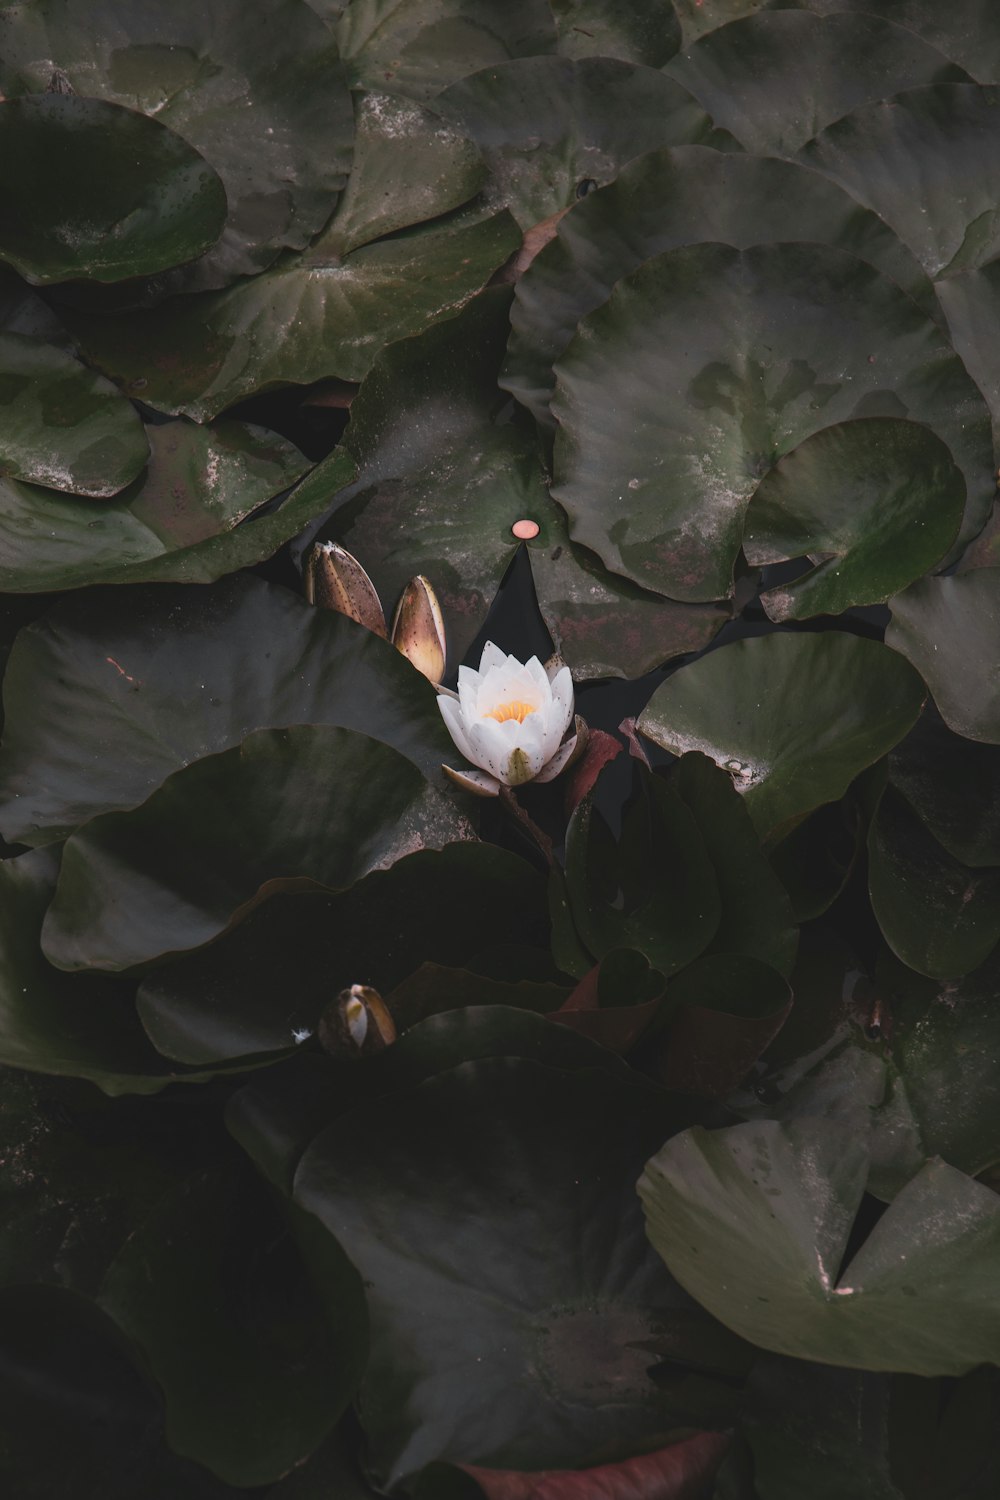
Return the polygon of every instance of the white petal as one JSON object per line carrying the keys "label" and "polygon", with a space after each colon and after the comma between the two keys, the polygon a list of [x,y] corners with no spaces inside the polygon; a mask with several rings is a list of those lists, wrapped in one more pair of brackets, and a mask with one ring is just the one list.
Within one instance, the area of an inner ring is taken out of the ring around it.
{"label": "white petal", "polygon": [[480,674],[469,667],[460,666],[458,672],[458,695],[462,708],[464,716],[468,719],[479,717],[478,706],[478,697],[480,686]]}
{"label": "white petal", "polygon": [[572,675],[569,668],[564,666],[556,674],[551,683],[551,690],[553,707],[557,710],[562,719],[563,733],[569,725],[573,717],[574,703],[574,691]]}
{"label": "white petal", "polygon": [[479,671],[482,675],[497,667],[505,666],[509,658],[501,649],[492,642],[488,641],[484,647],[480,663]]}
{"label": "white petal", "polygon": [[541,783],[549,782],[563,770],[572,757],[577,745],[577,737],[575,734],[564,743],[536,776],[536,780]]}
{"label": "white petal", "polygon": [[521,724],[515,718],[501,723],[491,719],[483,719],[471,728],[469,738],[474,753],[471,757],[476,764],[484,766],[505,783],[510,784],[510,762],[513,752],[520,750],[524,758],[520,768],[529,774],[520,776],[521,781],[531,779],[543,765],[542,746],[542,727],[533,714]]}
{"label": "white petal", "polygon": [[544,701],[548,701],[551,695],[550,680],[544,668],[537,657],[532,657],[525,665],[525,671],[536,686],[537,691],[543,696]]}
{"label": "white petal", "polygon": [[440,683],[434,684],[436,692],[440,695],[457,701],[459,697],[458,693]]}
{"label": "white petal", "polygon": [[437,701],[438,707],[447,728],[454,742],[466,759],[476,762],[460,705],[448,697],[438,696]]}
{"label": "white petal", "polygon": [[473,771],[457,771],[446,765],[442,765],[442,769],[451,781],[464,789],[480,797],[494,797],[500,794],[501,782],[483,770]]}
{"label": "white petal", "polygon": [[543,665],[543,668],[550,683],[552,682],[558,672],[565,666],[565,662],[559,653],[555,653],[549,657]]}

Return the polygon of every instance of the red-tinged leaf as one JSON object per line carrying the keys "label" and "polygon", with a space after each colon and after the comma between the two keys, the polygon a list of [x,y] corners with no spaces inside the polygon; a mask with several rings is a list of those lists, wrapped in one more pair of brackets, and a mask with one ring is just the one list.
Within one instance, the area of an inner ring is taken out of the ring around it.
{"label": "red-tinged leaf", "polygon": [[599,729],[591,729],[584,754],[576,764],[568,781],[565,800],[565,809],[568,817],[593,788],[600,773],[604,767],[616,758],[623,748],[620,742],[614,736]]}
{"label": "red-tinged leaf", "polygon": [[547,1471],[535,1474],[461,1466],[477,1483],[487,1500],[703,1500],[731,1441],[727,1434],[704,1432],[653,1453],[585,1470]]}
{"label": "red-tinged leaf", "polygon": [[646,751],[638,736],[636,716],[624,718],[619,727],[619,731],[626,737],[629,753],[632,757],[640,761],[648,770],[652,767]]}
{"label": "red-tinged leaf", "polygon": [[625,1054],[631,1049],[656,1015],[660,1002],[658,998],[631,1005],[600,1006],[598,990],[600,965],[596,965],[577,985],[559,1009],[550,1014],[550,1019],[619,1054]]}

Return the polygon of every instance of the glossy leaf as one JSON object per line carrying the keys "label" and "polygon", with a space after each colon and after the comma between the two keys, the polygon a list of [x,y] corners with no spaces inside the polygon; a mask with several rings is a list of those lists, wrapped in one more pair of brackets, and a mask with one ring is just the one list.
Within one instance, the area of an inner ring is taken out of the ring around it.
{"label": "glossy leaf", "polygon": [[890,753],[889,774],[892,785],[900,792],[936,840],[956,859],[970,867],[1000,866],[1000,749],[963,738],[949,730],[929,704],[909,735]]}
{"label": "glossy leaf", "polygon": [[840,798],[856,775],[898,743],[915,722],[925,694],[920,678],[880,644],[843,633],[778,634],[741,640],[720,649],[677,671],[656,690],[639,720],[640,732],[676,755],[697,749],[730,772],[761,838],[773,837],[815,808]]}
{"label": "glossy leaf", "polygon": [[773,0],[672,0],[682,28],[682,48],[687,49],[701,36],[717,29],[732,21],[769,7]]}
{"label": "glossy leaf", "polygon": [[332,254],[344,255],[364,244],[405,227],[437,217],[465,203],[481,189],[488,173],[485,164],[473,144],[437,115],[409,100],[374,91],[355,95],[356,133],[352,171],[337,211],[318,242]]}
{"label": "glossy leaf", "polygon": [[869,887],[873,910],[889,946],[911,969],[938,979],[957,979],[982,964],[1000,939],[1000,869],[971,869],[952,856],[938,843],[900,795],[891,787],[884,795],[868,835]]}
{"label": "glossy leaf", "polygon": [[861,1369],[958,1375],[993,1357],[1000,1334],[1000,1275],[996,1251],[1000,1238],[1000,1203],[992,1192],[941,1161],[929,1162],[906,1185],[847,1264],[841,1266],[868,1172],[868,1151],[863,1131],[825,1119],[808,1117],[788,1123],[757,1121],[710,1133],[698,1127],[673,1138],[648,1164],[640,1185],[651,1237],[675,1276],[700,1302],[741,1336],[778,1353]]}
{"label": "glossy leaf", "polygon": [[519,279],[511,315],[512,331],[502,382],[543,423],[552,425],[548,405],[556,379],[551,367],[566,349],[580,321],[606,301],[616,281],[636,270],[644,260],[680,245],[712,241],[743,248],[766,241],[810,240],[848,251],[887,274],[934,316],[940,316],[929,285],[916,260],[878,218],[831,181],[799,165],[695,145],[649,151],[624,166],[614,182],[585,196],[560,223],[557,234]]}
{"label": "glossy leaf", "polygon": [[65,845],[57,892],[43,925],[43,949],[58,967],[122,969],[211,942],[274,889],[318,886],[341,890],[408,853],[473,836],[470,825],[402,753],[350,729],[301,725],[285,729],[256,731],[235,748],[201,760],[174,773],[138,810],[95,817]]}
{"label": "glossy leaf", "polygon": [[963,737],[992,744],[1000,743],[1000,702],[994,666],[1000,652],[1000,569],[983,568],[958,576],[923,579],[890,601],[892,619],[886,633],[886,643],[907,658],[921,673],[947,726]]}
{"label": "glossy leaf", "polygon": [[5,676],[6,733],[0,759],[0,828],[7,839],[32,844],[53,842],[96,814],[139,804],[172,773],[192,761],[237,746],[255,729],[294,724],[339,724],[390,743],[432,777],[452,749],[429,684],[390,645],[341,616],[314,609],[284,590],[249,577],[235,577],[199,593],[178,588],[94,592],[63,603],[20,634]]}
{"label": "glossy leaf", "polygon": [[[108,381],[90,371],[58,347],[23,334],[0,332],[0,408],[4,417],[0,437],[0,474],[88,496],[104,497],[116,494],[140,474],[150,451],[137,413]],[[77,510],[92,516],[90,508],[76,506]]]}
{"label": "glossy leaf", "polygon": [[617,58],[661,68],[677,52],[681,38],[680,28],[671,0],[551,0],[559,39],[558,49],[561,55],[577,58],[591,55]]}
{"label": "glossy leaf", "polygon": [[[353,404],[345,444],[360,470],[359,487],[318,534],[336,539],[365,564],[384,599],[393,600],[416,572],[431,579],[444,609],[452,661],[462,658],[485,620],[488,607],[520,544],[511,529],[523,517],[536,521],[539,535],[527,544],[539,607],[554,643],[579,680],[606,675],[632,675],[707,644],[726,620],[721,608],[684,606],[653,597],[603,568],[593,556],[570,544],[563,513],[550,499],[535,436],[510,418],[494,375],[504,352],[510,292],[497,288],[476,299],[456,317],[386,351],[376,363]],[[329,459],[302,483],[302,490],[330,500]]]}
{"label": "glossy leaf", "polygon": [[945,444],[928,429],[908,421],[873,419],[827,427],[780,460],[764,479],[750,501],[742,547],[750,566],[763,566],[808,555],[816,567],[782,587],[765,591],[761,598],[769,617],[776,620],[838,614],[853,606],[883,602],[936,565],[955,541],[965,505],[966,485]]}
{"label": "glossy leaf", "polygon": [[[676,1423],[686,1400],[683,1375],[660,1387],[648,1378],[643,1340],[677,1331],[673,1355],[681,1371],[689,1355],[678,1320],[687,1310],[642,1237],[641,1219],[630,1192],[645,1143],[664,1129],[659,1110],[642,1091],[605,1075],[565,1073],[520,1060],[497,1059],[461,1067],[330,1127],[308,1148],[296,1175],[295,1196],[336,1235],[366,1281],[371,1322],[371,1356],[358,1403],[377,1485],[390,1487],[434,1458],[497,1467],[540,1468],[627,1456]],[[595,1220],[605,1227],[599,1236],[582,1233]]]}
{"label": "glossy leaf", "polygon": [[658,71],[607,57],[532,57],[494,66],[459,80],[435,99],[434,107],[477,143],[492,173],[486,201],[509,210],[525,230],[576,202],[582,184],[605,185],[625,162],[654,147],[718,141],[711,120],[688,91]]}
{"label": "glossy leaf", "polygon": [[[0,481],[4,507],[0,520],[0,587],[10,592],[33,592],[71,588],[105,582],[164,581],[206,582],[268,557],[311,516],[291,501],[242,527],[238,523],[304,473],[309,463],[291,443],[264,429],[226,420],[211,428],[180,421],[148,427],[142,441],[148,440],[149,462],[144,474],[104,506],[85,505],[54,490]],[[340,455],[340,471],[346,483],[354,474],[350,462]]]}
{"label": "glossy leaf", "polygon": [[[198,152],[164,124],[109,102],[58,93],[5,100],[0,106],[0,257],[37,285],[86,277],[103,283],[152,274],[195,259],[218,240],[226,215],[226,192],[218,176]],[[101,162],[99,174],[91,170],[94,160]]]}
{"label": "glossy leaf", "polygon": [[[768,244],[742,252],[720,245],[698,245],[665,252],[619,282],[607,303],[584,320],[575,339],[559,361],[552,410],[557,422],[554,495],[569,513],[572,539],[595,550],[609,567],[674,598],[707,599],[730,593],[746,505],[771,466],[817,431],[860,416],[904,416],[927,425],[947,443],[970,488],[962,538],[979,531],[993,497],[989,487],[990,443],[983,400],[935,327],[889,282],[852,257],[822,247]],[[664,391],[685,392],[684,404],[664,403]]]}
{"label": "glossy leaf", "polygon": [[939,282],[936,288],[937,298],[946,315],[949,333],[953,345],[988,402],[995,426],[1000,423],[1000,362],[997,357],[997,341],[1000,329],[1000,261],[994,261],[978,269],[957,273]]}
{"label": "glossy leaf", "polygon": [[[271,263],[282,247],[302,248],[330,215],[350,168],[353,125],[350,98],[334,40],[302,0],[269,0],[265,8],[250,7],[237,0],[214,0],[209,8],[195,0],[146,0],[139,6],[115,0],[43,0],[39,5],[8,7],[0,17],[0,85],[8,96],[47,88],[55,65],[79,93],[154,117],[196,148],[221,177],[229,207],[219,242],[195,265],[160,282],[156,290],[196,290],[224,286],[237,276],[253,274]],[[83,182],[92,185],[96,175],[87,166]]]}
{"label": "glossy leaf", "polygon": [[965,0],[953,7],[943,7],[934,0],[804,0],[808,7],[821,13],[860,10],[885,17],[921,37],[966,70],[974,78],[984,83],[1000,80],[1000,39],[997,35],[991,0]]}
{"label": "glossy leaf", "polygon": [[329,377],[360,381],[385,345],[411,335],[461,308],[518,245],[517,229],[509,214],[421,231],[361,248],[343,260],[320,244],[301,255],[288,255],[270,270],[219,293],[209,293],[148,311],[105,316],[75,310],[66,317],[90,360],[134,395],[160,410],[209,420],[224,408],[257,392],[285,384],[307,384]]}
{"label": "glossy leaf", "polygon": [[870,15],[812,15],[800,9],[780,9],[737,19],[697,41],[670,64],[666,72],[697,97],[718,126],[729,131],[747,151],[762,155],[792,155],[828,125],[860,106],[910,88],[949,79],[965,80],[966,75],[939,52],[906,29]]}

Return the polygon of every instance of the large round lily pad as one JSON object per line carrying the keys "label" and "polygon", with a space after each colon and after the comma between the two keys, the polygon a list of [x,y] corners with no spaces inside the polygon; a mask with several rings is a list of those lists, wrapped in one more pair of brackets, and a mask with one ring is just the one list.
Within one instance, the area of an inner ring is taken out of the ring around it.
{"label": "large round lily pad", "polygon": [[86,277],[103,283],[149,275],[195,259],[217,241],[226,218],[226,194],[220,178],[196,150],[164,124],[110,102],[51,93],[0,102],[0,256],[36,285]]}
{"label": "large round lily pad", "polygon": [[928,282],[915,258],[880,220],[830,180],[797,164],[694,145],[651,150],[624,166],[615,181],[587,195],[561,220],[556,237],[539,253],[517,283],[503,384],[543,422],[551,424],[548,403],[556,380],[551,367],[568,346],[582,318],[606,301],[616,281],[639,267],[643,261],[679,245],[713,241],[744,249],[763,242],[807,240],[843,249],[881,270],[936,316],[940,316]]}
{"label": "large round lily pad", "polygon": [[322,725],[298,725],[283,730],[257,730],[235,748],[201,760],[175,773],[137,810],[95,818],[65,845],[56,894],[43,925],[43,950],[58,967],[120,970],[210,942],[273,891],[318,886],[339,890],[417,850],[472,837],[471,826],[402,753],[354,731]]}
{"label": "large round lily pad", "polygon": [[[149,447],[137,412],[109,381],[87,369],[63,349],[24,334],[3,331],[0,336],[0,474],[80,495],[104,497],[116,494],[138,476],[148,457]],[[95,511],[89,507],[74,507],[91,520]],[[0,522],[6,524],[6,511]]]}
{"label": "large round lily pad", "polygon": [[661,68],[677,52],[681,38],[681,31],[671,0],[551,0],[558,33],[560,54],[571,57],[596,56],[613,57]]}
{"label": "large round lily pad", "polygon": [[921,673],[946,724],[960,736],[993,744],[1000,742],[1000,568],[981,568],[958,576],[924,578],[890,601],[892,619],[886,631],[886,643],[909,660]]}
{"label": "large round lily pad", "polygon": [[766,591],[761,600],[773,620],[839,614],[851,606],[880,603],[938,563],[955,540],[967,495],[965,482],[944,443],[928,429],[912,422],[869,418],[824,429],[779,461],[758,487],[748,509],[742,549],[750,565],[761,566],[808,555],[817,566],[782,587]]}
{"label": "large round lily pad", "polygon": [[904,796],[931,834],[955,858],[971,868],[1000,867],[1000,748],[962,737],[949,729],[929,703],[912,731],[892,752],[889,759],[889,781]]}
{"label": "large round lily pad", "polygon": [[776,634],[742,640],[721,648],[678,670],[654,693],[637,724],[642,733],[676,755],[699,750],[730,772],[761,836],[773,836],[816,807],[841,797],[854,777],[898,743],[915,722],[925,694],[919,675],[879,643],[832,631],[825,634]]}
{"label": "large round lily pad", "polygon": [[697,1323],[645,1243],[633,1188],[644,1144],[670,1127],[645,1090],[602,1073],[567,1073],[522,1060],[500,1059],[466,1065],[330,1126],[307,1150],[296,1175],[294,1196],[336,1235],[366,1282],[371,1328],[371,1354],[358,1406],[378,1487],[392,1487],[434,1458],[504,1467],[543,1468],[619,1457],[651,1445],[677,1421],[686,1401],[682,1378],[658,1384],[649,1377],[649,1342],[663,1340],[680,1370],[698,1345]]}
{"label": "large round lily pad", "polygon": [[[160,284],[160,288],[192,290],[224,286],[237,276],[253,274],[271,263],[283,246],[302,248],[330,215],[350,168],[353,126],[350,96],[334,39],[303,0],[269,0],[265,6],[246,5],[239,0],[144,0],[139,6],[124,0],[45,0],[6,8],[0,15],[0,87],[9,96],[47,88],[54,66],[60,69],[77,93],[125,107],[169,127],[197,150],[220,176],[229,202],[220,240],[198,264]],[[91,191],[104,170],[88,162],[82,183]]]}
{"label": "large round lily pad", "polygon": [[557,422],[554,495],[569,513],[571,537],[598,552],[607,566],[673,598],[704,601],[730,593],[746,503],[777,460],[817,431],[859,417],[903,417],[926,424],[947,443],[969,486],[963,534],[973,536],[983,525],[994,491],[988,412],[980,394],[936,327],[889,281],[850,255],[814,245],[764,245],[741,252],[723,245],[705,244],[666,251],[617,284],[608,302],[583,321],[577,335],[556,366],[557,386],[551,407]]}
{"label": "large round lily pad", "polygon": [[[983,83],[1000,82],[1000,38],[996,25],[996,14],[992,0],[964,0],[954,5],[941,5],[938,0],[798,0],[808,8],[822,14],[846,11],[862,11],[884,17],[927,41],[945,56],[964,68],[972,78]],[[677,0],[683,6],[697,4],[699,0]],[[735,0],[737,6],[746,4],[748,0]],[[719,0],[707,0],[714,9]],[[733,0],[721,0],[724,5],[734,4]]]}
{"label": "large round lily pad", "polygon": [[5,683],[6,732],[0,756],[0,828],[9,840],[41,845],[64,837],[80,823],[110,809],[134,807],[180,767],[238,745],[253,729],[294,724],[338,724],[391,744],[432,778],[453,751],[429,682],[387,643],[340,614],[314,609],[282,588],[237,575],[203,591],[175,588],[93,591],[65,602],[19,635],[8,664]]}
{"label": "large round lily pad", "polygon": [[[262,429],[227,420],[207,428],[183,420],[149,427],[141,438],[150,456],[146,473],[104,505],[88,505],[52,489],[0,480],[3,508],[0,514],[0,587],[9,593],[67,589],[105,582],[166,581],[205,582],[269,556],[310,518],[293,502],[237,530],[238,523],[305,473],[309,463],[292,443]],[[354,474],[349,460],[339,454],[339,466],[345,482]]]}

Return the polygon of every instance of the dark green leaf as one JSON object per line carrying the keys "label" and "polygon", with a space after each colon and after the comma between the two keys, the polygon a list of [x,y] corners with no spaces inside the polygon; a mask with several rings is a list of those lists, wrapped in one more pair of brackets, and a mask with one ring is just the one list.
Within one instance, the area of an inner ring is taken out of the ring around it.
{"label": "dark green leaf", "polygon": [[886,631],[886,643],[907,658],[921,673],[946,724],[960,736],[993,744],[1000,743],[1000,699],[997,694],[995,664],[1000,656],[1000,569],[984,568],[957,576],[922,579],[889,602],[893,617]]}
{"label": "dark green leaf", "polygon": [[993,497],[991,441],[983,399],[934,325],[891,283],[850,255],[818,246],[764,245],[741,252],[722,245],[698,245],[661,253],[618,283],[608,302],[587,318],[559,363],[552,409],[557,422],[554,495],[569,513],[572,539],[597,551],[608,567],[675,598],[704,600],[730,593],[746,505],[769,468],[813,433],[858,416],[900,417],[924,423],[946,442],[966,478],[969,495],[962,540],[980,530]]}
{"label": "dark green leaf", "polygon": [[[10,592],[40,592],[108,582],[165,581],[205,582],[267,557],[313,517],[293,501],[236,530],[238,523],[304,473],[309,463],[291,443],[264,429],[226,420],[211,428],[180,421],[148,427],[149,466],[143,475],[106,505],[86,505],[54,490],[0,481],[4,505],[0,521],[0,587]],[[344,483],[354,476],[349,459],[337,454]]]}
{"label": "dark green leaf", "polygon": [[824,128],[858,107],[906,89],[947,79],[965,79],[966,75],[933,47],[905,29],[870,15],[816,16],[797,9],[781,9],[739,19],[702,38],[671,63],[666,71],[701,102],[718,126],[729,131],[747,151],[762,155],[791,155]]}
{"label": "dark green leaf", "polygon": [[173,772],[192,761],[236,746],[254,729],[304,723],[339,724],[390,743],[432,777],[453,749],[429,684],[396,650],[342,615],[314,609],[285,590],[239,575],[204,590],[168,588],[94,592],[65,602],[19,635],[5,678],[6,733],[0,760],[0,826],[6,838],[31,844],[53,842],[95,814],[139,804]]}
{"label": "dark green leaf", "polygon": [[676,755],[700,750],[731,774],[761,837],[772,837],[815,808],[840,798],[856,775],[891,749],[909,731],[919,712],[925,691],[919,677],[881,644],[846,634],[788,634],[743,639],[713,652],[677,672],[657,689],[639,720],[639,731]]}
{"label": "dark green leaf", "polygon": [[784,586],[766,591],[761,599],[770,618],[777,620],[839,614],[851,606],[881,603],[932,568],[949,550],[961,525],[967,484],[944,443],[928,428],[900,420],[874,419],[844,423],[825,429],[782,458],[761,483],[749,505],[743,542],[744,555],[753,567],[809,556],[816,568]]}
{"label": "dark green leaf", "polygon": [[942,1161],[928,1162],[897,1196],[859,1250],[843,1265],[849,1235],[865,1186],[869,1156],[864,1127],[807,1116],[786,1124],[761,1120],[710,1133],[698,1127],[674,1137],[648,1164],[639,1189],[646,1210],[650,1236],[675,1276],[710,1311],[740,1335],[774,1352],[860,1369],[958,1375],[994,1357],[1000,1337],[1000,1198]]}
{"label": "dark green leaf", "polygon": [[281,730],[258,730],[233,749],[204,758],[174,773],[139,809],[95,817],[65,845],[57,892],[43,925],[43,950],[61,968],[123,969],[212,941],[275,889],[319,886],[338,890],[422,847],[434,848],[472,836],[471,826],[398,750],[352,730],[302,724]]}
{"label": "dark green leaf", "polygon": [[[958,4],[943,7],[938,0],[804,0],[807,7],[820,13],[859,10],[883,16],[921,37],[968,71],[973,78],[985,83],[1000,81],[1000,42],[992,0],[963,0]],[[678,3],[689,4],[692,0],[678,0]]]}
{"label": "dark green leaf", "polygon": [[1000,297],[997,292],[1000,279],[1000,259],[975,270],[954,274],[936,285],[937,298],[945,313],[952,343],[987,400],[996,426],[1000,426],[1000,361],[996,352],[1000,335]]}
{"label": "dark green leaf", "polygon": [[909,735],[892,752],[889,759],[889,781],[901,793],[939,844],[957,860],[970,867],[1000,866],[1000,749],[965,739],[949,730],[929,704]]}
{"label": "dark green leaf", "polygon": [[711,120],[687,90],[658,71],[607,57],[532,57],[493,66],[458,81],[435,99],[434,107],[477,143],[492,173],[486,199],[496,207],[507,207],[525,230],[576,202],[581,184],[606,185],[626,161],[655,147],[717,141]]}
{"label": "dark green leaf", "polygon": [[0,256],[36,285],[86,277],[103,283],[152,274],[195,259],[218,240],[226,216],[226,192],[218,176],[198,152],[164,124],[109,102],[61,94],[45,94],[5,100],[0,108]]}
{"label": "dark green leaf", "polygon": [[[216,288],[268,266],[283,246],[302,248],[329,216],[350,167],[353,129],[351,103],[335,42],[302,0],[269,0],[263,8],[231,0],[145,0],[138,6],[117,0],[43,0],[40,4],[8,6],[0,16],[0,84],[7,96],[47,88],[54,65],[61,69],[77,91],[155,117],[198,150],[223,179],[229,212],[218,244],[195,265],[159,283],[158,291]],[[90,191],[104,171],[87,161],[80,186]]]}
{"label": "dark green leaf", "polygon": [[576,58],[593,55],[619,58],[660,68],[677,52],[681,38],[680,28],[671,0],[551,0],[559,38],[560,55]]}
{"label": "dark green leaf", "polygon": [[358,1402],[377,1485],[390,1487],[434,1458],[500,1467],[537,1468],[611,1460],[652,1445],[673,1426],[706,1425],[690,1412],[694,1394],[680,1374],[660,1386],[648,1377],[647,1339],[672,1339],[673,1360],[682,1368],[698,1345],[696,1323],[687,1342],[683,1330],[689,1311],[645,1242],[632,1188],[646,1142],[662,1137],[665,1117],[644,1091],[604,1074],[565,1073],[522,1060],[501,1059],[466,1065],[331,1126],[307,1150],[296,1175],[296,1197],[337,1236],[366,1282],[371,1320],[371,1357]]}
{"label": "dark green leaf", "polygon": [[561,220],[556,238],[539,253],[518,281],[511,319],[513,328],[502,383],[546,425],[553,423],[547,407],[556,380],[551,365],[563,354],[582,319],[606,301],[616,281],[653,256],[684,244],[716,240],[742,249],[766,241],[810,240],[848,251],[891,277],[933,316],[941,317],[929,284],[913,256],[874,214],[864,208],[833,182],[796,164],[696,146],[652,150],[624,167],[614,182],[586,196]]}
{"label": "dark green leaf", "polygon": [[770,863],[788,894],[794,919],[799,923],[809,921],[823,914],[842,891],[853,869],[863,843],[864,826],[857,807],[849,802],[828,804],[809,815],[771,850]]}
{"label": "dark green leaf", "polygon": [[673,0],[674,7],[682,28],[682,49],[688,49],[699,37],[733,21],[767,8],[772,4],[774,0]]}
{"label": "dark green leaf", "polygon": [[301,255],[288,255],[263,274],[218,293],[206,293],[148,311],[106,316],[67,310],[67,319],[90,360],[133,394],[158,409],[208,420],[224,408],[255,393],[285,384],[305,385],[329,376],[360,381],[385,345],[418,332],[464,305],[520,243],[511,216],[504,214],[418,231],[357,250],[343,260],[319,244]]}
{"label": "dark green leaf", "polygon": [[[139,474],[150,453],[138,414],[109,381],[87,369],[68,353],[47,342],[20,333],[0,332],[0,471],[6,476],[88,496],[105,497],[117,494]],[[71,507],[83,517],[92,518],[95,508],[77,505]]]}

